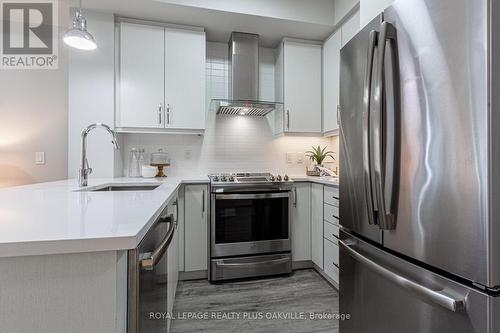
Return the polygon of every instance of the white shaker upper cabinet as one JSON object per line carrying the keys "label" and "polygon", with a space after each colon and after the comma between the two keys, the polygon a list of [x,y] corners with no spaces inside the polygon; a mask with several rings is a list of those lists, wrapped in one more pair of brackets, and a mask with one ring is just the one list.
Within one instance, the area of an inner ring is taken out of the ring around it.
{"label": "white shaker upper cabinet", "polygon": [[165,28],[165,127],[177,129],[205,129],[205,105],[206,101],[205,96],[205,79],[206,45],[205,32],[201,31],[194,31],[179,29]]}
{"label": "white shaker upper cabinet", "polygon": [[118,101],[116,119],[116,127],[123,127],[163,128],[162,107],[164,100],[164,93],[163,84],[164,76],[163,72],[164,66],[164,28],[125,23],[120,23],[120,46],[118,90]]}
{"label": "white shaker upper cabinet", "polygon": [[278,116],[283,118],[283,121],[276,122],[284,127],[275,129],[277,133],[322,133],[322,103],[321,99],[322,91],[322,47],[321,43],[288,39],[284,39],[278,51],[276,75],[282,75],[282,77],[276,77],[277,87],[280,91],[276,93],[278,100],[281,96],[284,103],[284,110],[283,114]]}
{"label": "white shaker upper cabinet", "polygon": [[150,131],[164,133],[202,133],[205,128],[206,105],[205,94],[205,80],[206,44],[205,33],[202,28],[150,26],[125,22],[120,22],[120,54],[119,73],[117,80],[118,101],[116,112],[116,126],[120,132],[138,131],[145,132]]}
{"label": "white shaker upper cabinet", "polygon": [[325,134],[335,134],[338,130],[339,126],[338,115],[339,96],[340,74],[340,60],[341,38],[341,31],[339,30],[331,36],[325,42],[323,48],[323,130]]}

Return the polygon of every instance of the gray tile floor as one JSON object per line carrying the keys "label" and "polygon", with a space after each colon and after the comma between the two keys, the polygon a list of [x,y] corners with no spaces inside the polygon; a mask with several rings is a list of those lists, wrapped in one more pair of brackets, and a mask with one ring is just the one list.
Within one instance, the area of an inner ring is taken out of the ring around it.
{"label": "gray tile floor", "polygon": [[[211,332],[223,333],[228,332],[255,333],[297,332],[305,333],[338,332],[338,321],[331,319],[313,320],[309,319],[310,313],[321,314],[338,314],[338,292],[332,287],[313,270],[296,271],[290,276],[212,284],[204,280],[179,282],[174,309],[174,315],[179,317],[172,322],[172,333]],[[201,316],[227,316],[220,319],[186,319],[192,312],[197,312]],[[296,315],[296,319],[271,318],[266,320],[266,316],[278,316],[281,315]],[[307,319],[300,319],[300,312],[304,312]],[[226,319],[232,315],[235,319]],[[257,319],[260,315],[265,319]]]}

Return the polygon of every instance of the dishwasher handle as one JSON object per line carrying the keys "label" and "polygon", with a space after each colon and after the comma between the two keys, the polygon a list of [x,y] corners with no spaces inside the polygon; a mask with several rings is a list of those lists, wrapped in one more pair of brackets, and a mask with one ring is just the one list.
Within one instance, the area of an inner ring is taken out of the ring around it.
{"label": "dishwasher handle", "polygon": [[146,270],[148,271],[152,270],[161,259],[168,248],[173,238],[175,231],[177,223],[174,223],[174,215],[170,213],[166,218],[169,224],[169,229],[166,234],[164,238],[158,246],[153,252],[148,252],[140,254],[139,257],[140,265],[142,270]]}
{"label": "dishwasher handle", "polygon": [[458,312],[465,309],[465,298],[457,299],[440,291],[436,291],[425,286],[410,280],[380,265],[358,252],[341,240],[338,240],[339,245],[352,257],[359,262],[364,264],[369,268],[390,281],[430,302],[437,304],[453,312]]}

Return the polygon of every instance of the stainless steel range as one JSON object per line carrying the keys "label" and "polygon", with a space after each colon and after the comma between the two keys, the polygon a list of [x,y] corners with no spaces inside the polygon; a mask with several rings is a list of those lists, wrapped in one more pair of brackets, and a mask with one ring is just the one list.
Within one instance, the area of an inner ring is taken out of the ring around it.
{"label": "stainless steel range", "polygon": [[209,278],[213,281],[287,273],[291,273],[290,209],[292,200],[292,182],[288,176],[273,175],[269,173],[226,173],[209,175],[211,183],[210,255]]}

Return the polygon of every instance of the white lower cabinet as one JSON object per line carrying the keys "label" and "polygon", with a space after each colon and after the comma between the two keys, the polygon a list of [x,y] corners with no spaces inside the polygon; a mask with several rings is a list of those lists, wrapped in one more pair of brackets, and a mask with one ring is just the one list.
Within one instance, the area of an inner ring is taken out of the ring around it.
{"label": "white lower cabinet", "polygon": [[325,186],[324,189],[324,202],[331,205],[339,207],[339,189],[334,187]]}
{"label": "white lower cabinet", "polygon": [[295,183],[292,190],[293,194],[292,196],[291,221],[292,261],[300,261],[311,260],[311,183]]}
{"label": "white lower cabinet", "polygon": [[320,269],[322,274],[327,277],[338,287],[339,283],[339,253],[338,240],[340,227],[339,222],[339,193],[338,188],[319,184],[312,184],[311,193],[311,241],[312,261],[315,265],[316,269]]}
{"label": "white lower cabinet", "polygon": [[329,240],[330,239],[324,238],[324,273],[328,276],[338,285],[339,281],[339,250],[338,245]]}
{"label": "white lower cabinet", "polygon": [[329,222],[332,223],[337,223],[338,225],[339,207],[337,206],[333,206],[326,203],[324,205],[324,220]]}
{"label": "white lower cabinet", "polygon": [[323,270],[323,201],[323,185],[319,184],[312,184],[311,187],[311,242],[312,262],[317,266]]}
{"label": "white lower cabinet", "polygon": [[208,256],[207,252],[208,226],[208,189],[207,185],[185,185],[185,204],[184,227],[184,249],[184,270],[187,272],[207,270],[207,261]]}
{"label": "white lower cabinet", "polygon": [[324,218],[323,226],[324,228],[324,273],[334,281],[339,286],[339,249],[338,245],[339,227],[339,189],[336,187],[324,186],[323,208]]}
{"label": "white lower cabinet", "polygon": [[339,226],[335,224],[325,221],[323,225],[324,225],[324,238],[329,240],[335,243],[337,243],[337,240],[339,236]]}

